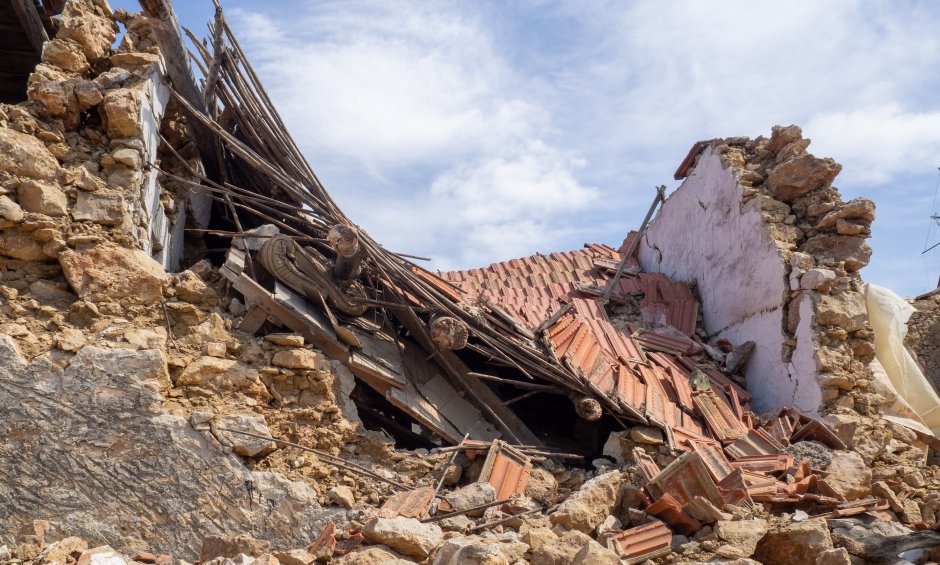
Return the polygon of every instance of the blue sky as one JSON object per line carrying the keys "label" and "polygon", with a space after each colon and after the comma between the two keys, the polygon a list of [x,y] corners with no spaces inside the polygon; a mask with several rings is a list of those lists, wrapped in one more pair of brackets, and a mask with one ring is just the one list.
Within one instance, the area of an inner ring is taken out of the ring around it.
{"label": "blue sky", "polygon": [[[576,248],[589,241],[618,244],[641,220],[659,183],[675,189],[672,173],[694,141],[718,137],[768,134],[772,125],[797,123],[812,140],[811,152],[840,161],[844,168],[836,183],[846,199],[864,195],[875,201],[878,209],[871,242],[875,252],[863,278],[910,296],[933,288],[940,273],[940,251],[921,256],[925,244],[940,241],[940,228],[930,223],[940,159],[940,3],[902,1],[813,1],[775,2],[622,1],[411,2],[394,0],[280,1],[224,0],[226,15],[314,169],[348,215],[390,249],[435,258],[431,268],[465,268],[541,251]],[[182,23],[201,36],[214,12],[210,0],[178,0],[175,4]],[[111,5],[136,11],[136,2],[120,0]]]}

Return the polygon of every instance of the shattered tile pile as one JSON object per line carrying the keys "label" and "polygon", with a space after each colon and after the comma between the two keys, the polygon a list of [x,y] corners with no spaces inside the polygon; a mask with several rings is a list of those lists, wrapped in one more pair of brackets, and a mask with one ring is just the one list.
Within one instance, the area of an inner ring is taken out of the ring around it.
{"label": "shattered tile pile", "polygon": [[[934,436],[882,417],[887,403],[870,369],[875,353],[859,270],[868,261],[873,204],[863,198],[844,203],[831,183],[841,166],[809,155],[798,126],[775,127],[770,138],[734,138],[697,143],[675,176],[688,180],[664,201],[659,191],[650,216],[618,249],[601,244],[496,263],[484,268],[435,274],[382,247],[341,213],[294,144],[219,9],[207,40],[192,45],[202,84],[195,82],[172,7],[167,0],[142,0],[143,14],[112,11],[105,0],[43,2],[40,23],[50,26],[20,104],[0,104],[0,404],[0,564],[29,565],[407,563],[565,564],[624,563],[924,563],[940,560],[940,475]],[[739,303],[725,313],[707,263],[702,277],[667,275],[704,254],[670,249],[670,225],[689,197],[696,215],[719,209],[742,215],[708,229],[754,228],[753,240],[709,258],[716,270],[741,247],[769,260],[760,267],[780,270],[766,304]],[[936,293],[916,299],[908,345],[935,378]],[[741,338],[709,325],[732,314],[762,329]],[[780,402],[771,376],[798,383],[792,402]],[[688,195],[716,177],[730,189]]]}

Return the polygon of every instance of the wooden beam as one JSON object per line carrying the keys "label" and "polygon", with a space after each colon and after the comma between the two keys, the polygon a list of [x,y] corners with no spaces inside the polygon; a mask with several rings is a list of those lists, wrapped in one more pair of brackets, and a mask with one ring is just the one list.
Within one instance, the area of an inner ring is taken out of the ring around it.
{"label": "wooden beam", "polygon": [[40,17],[32,0],[11,0],[15,11],[25,33],[36,53],[41,54],[44,42],[49,40],[48,36],[42,24]]}
{"label": "wooden beam", "polygon": [[[180,30],[180,26],[170,0],[138,0],[145,15],[151,18],[151,29],[158,44],[167,68],[167,73],[176,92],[191,105],[203,114],[207,112],[206,103],[202,92],[198,87],[187,58],[187,51]],[[199,120],[190,120],[188,123],[197,144],[208,178],[219,179],[219,169],[217,139],[208,127]]]}

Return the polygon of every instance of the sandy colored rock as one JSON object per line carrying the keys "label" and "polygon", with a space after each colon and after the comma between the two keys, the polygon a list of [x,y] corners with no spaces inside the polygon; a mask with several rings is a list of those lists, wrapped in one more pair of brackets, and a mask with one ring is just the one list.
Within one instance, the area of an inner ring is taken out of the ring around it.
{"label": "sandy colored rock", "polygon": [[134,137],[140,135],[140,92],[132,88],[122,88],[107,92],[101,104],[107,128],[108,135],[112,137]]}
{"label": "sandy colored rock", "polygon": [[293,549],[295,550],[274,552],[273,556],[279,564],[288,565],[310,565],[314,560],[314,556],[307,551],[302,549]]}
{"label": "sandy colored rock", "polygon": [[821,554],[833,548],[832,540],[825,520],[817,519],[812,519],[801,522],[791,523],[781,528],[769,532],[759,541],[753,558],[763,563],[772,563],[782,565],[805,565],[809,563],[814,563]]}
{"label": "sandy colored rock", "polygon": [[830,455],[831,459],[829,465],[825,469],[829,474],[826,478],[826,482],[837,492],[841,493],[848,500],[854,500],[868,496],[871,492],[872,472],[859,454],[851,451],[833,451]]}
{"label": "sandy colored rock", "polygon": [[74,328],[64,327],[60,329],[60,330],[55,339],[56,347],[64,351],[73,352],[79,350],[85,345],[86,341],[84,334],[81,331]]}
{"label": "sandy colored rock", "polygon": [[864,198],[856,198],[846,203],[837,209],[823,216],[817,224],[817,228],[822,229],[828,229],[836,226],[839,220],[859,220],[866,223],[872,222],[875,218],[875,204],[871,200]]}
{"label": "sandy colored rock", "polygon": [[21,183],[17,193],[20,206],[28,212],[40,213],[48,216],[57,217],[65,216],[68,212],[68,200],[66,194],[57,186],[37,180],[28,180]]}
{"label": "sandy colored rock", "polygon": [[549,516],[553,525],[559,524],[568,529],[578,530],[585,533],[591,533],[617,506],[619,502],[619,490],[624,478],[620,472],[614,471],[598,476],[584,483],[579,490],[574,493],[560,505],[556,511]]}
{"label": "sandy colored rock", "polygon": [[769,151],[775,154],[780,151],[783,147],[802,138],[802,131],[800,127],[796,125],[783,126],[776,125],[772,127],[771,136],[764,147]]}
{"label": "sandy colored rock", "polygon": [[532,527],[525,523],[520,530],[520,539],[531,547],[532,551],[536,551],[544,544],[548,542],[553,541],[559,536],[550,528],[546,527]]}
{"label": "sandy colored rock", "polygon": [[817,323],[821,325],[828,325],[837,326],[848,332],[853,332],[863,328],[868,319],[867,307],[861,294],[853,292],[846,292],[836,296],[828,295],[821,295],[817,307]]}
{"label": "sandy colored rock", "polygon": [[572,565],[620,565],[621,561],[618,555],[609,549],[605,548],[595,541],[592,540],[585,544],[575,556],[572,561]]}
{"label": "sandy colored rock", "polygon": [[338,557],[330,562],[335,565],[397,565],[407,563],[415,563],[411,559],[406,559],[401,555],[384,546],[363,546],[356,551],[346,555]]}
{"label": "sandy colored rock", "polygon": [[[496,501],[496,492],[494,487],[488,483],[475,482],[450,492],[448,495],[448,499],[454,509],[460,511],[475,507],[492,502]],[[481,517],[486,509],[480,509],[466,514],[470,517]]]}
{"label": "sandy colored rock", "polygon": [[271,545],[270,541],[256,539],[250,534],[243,534],[236,536],[213,536],[205,538],[199,557],[200,561],[204,563],[216,557],[223,557],[234,558],[241,554],[256,557],[269,552]]}
{"label": "sandy colored rock", "polygon": [[587,535],[578,531],[569,531],[562,536],[543,543],[539,549],[534,551],[530,562],[542,565],[570,565],[581,550],[585,545],[593,540]]}
{"label": "sandy colored rock", "polygon": [[304,344],[304,340],[303,335],[286,333],[272,333],[264,336],[265,340],[277,345],[293,347],[302,347]]}
{"label": "sandy colored rock", "polygon": [[190,271],[184,271],[178,275],[178,279],[175,288],[177,295],[180,299],[193,304],[201,304],[210,299],[215,297],[215,292],[197,275]]}
{"label": "sandy colored rock", "polygon": [[163,299],[163,288],[167,281],[167,276],[161,265],[140,249],[130,250],[114,246],[102,244],[91,248],[78,251],[67,250],[59,255],[59,260],[66,278],[74,291],[80,298],[93,302],[111,301],[115,300],[141,304],[154,304]]}
{"label": "sandy colored rock", "polygon": [[40,261],[46,259],[47,255],[43,250],[42,246],[29,236],[21,233],[13,232],[0,233],[0,255],[1,255],[25,261]]}
{"label": "sandy colored rock", "polygon": [[79,191],[77,195],[76,204],[71,212],[73,219],[77,221],[89,221],[105,225],[119,225],[124,223],[126,217],[125,200],[121,195],[96,192]]}
{"label": "sandy colored rock", "polygon": [[534,467],[531,472],[528,483],[525,488],[525,494],[538,502],[546,502],[557,489],[557,481],[553,475],[545,469],[540,467]]}
{"label": "sandy colored rock", "polygon": [[800,278],[800,288],[807,290],[818,290],[822,292],[827,291],[836,277],[835,273],[828,269],[814,268],[806,271]]}
{"label": "sandy colored rock", "polygon": [[13,175],[18,176],[44,180],[51,180],[55,178],[59,169],[58,162],[41,141],[34,137],[0,126],[0,171],[5,171]]}
{"label": "sandy colored rock", "polygon": [[628,431],[630,439],[636,442],[654,445],[660,445],[664,443],[663,435],[660,429],[650,426],[634,426]]}
{"label": "sandy colored rock", "polygon": [[16,223],[20,222],[25,216],[23,209],[15,202],[6,195],[0,195],[0,218]]}
{"label": "sandy colored rock", "polygon": [[398,517],[393,519],[379,518],[374,518],[367,523],[363,531],[365,539],[371,543],[384,544],[401,553],[422,560],[427,558],[432,550],[440,544],[443,538],[443,531],[433,523],[423,524],[417,520],[410,518]]}
{"label": "sandy colored rock", "polygon": [[78,558],[82,553],[88,549],[88,543],[77,537],[66,537],[66,538],[48,545],[39,557],[39,565],[48,565],[57,564],[64,565],[68,562]]}
{"label": "sandy colored rock", "polygon": [[328,499],[333,503],[344,508],[352,508],[355,504],[355,495],[350,487],[343,485],[337,485],[329,490],[326,494]]}
{"label": "sandy colored rock", "polygon": [[848,552],[845,548],[834,548],[824,552],[817,557],[816,565],[851,565],[852,561]]}
{"label": "sandy colored rock", "polygon": [[819,235],[809,238],[803,245],[801,250],[819,258],[829,259],[833,261],[843,261],[846,271],[853,272],[858,270],[867,265],[871,257],[872,249],[863,238],[855,236],[842,236]]}
{"label": "sandy colored rock", "polygon": [[287,350],[279,351],[272,357],[272,364],[281,367],[295,369],[316,369],[317,365],[317,355],[314,351],[305,349],[295,348]]}
{"label": "sandy colored rock", "polygon": [[231,447],[234,453],[247,457],[257,457],[265,455],[277,449],[277,444],[271,441],[231,432],[226,430],[242,431],[270,438],[271,434],[263,417],[255,414],[232,414],[216,416],[211,422],[211,427],[213,434],[222,444]]}
{"label": "sandy colored rock", "polygon": [[71,0],[65,5],[61,16],[57,38],[72,40],[79,45],[86,59],[91,62],[95,62],[108,55],[115,40],[118,29],[116,24],[110,19],[110,13],[106,13],[91,0]]}
{"label": "sandy colored rock", "polygon": [[89,69],[89,65],[80,44],[73,40],[58,37],[44,43],[42,53],[42,61],[49,63],[64,70],[77,73],[82,73]]}
{"label": "sandy colored rock", "polygon": [[438,550],[431,565],[509,565],[510,561],[497,545],[482,539],[477,536],[470,536],[462,538],[453,538],[445,542]]}
{"label": "sandy colored rock", "polygon": [[790,202],[801,196],[832,182],[841,170],[841,165],[828,158],[818,158],[809,154],[803,154],[781,163],[769,171],[764,185],[779,199],[785,202]]}
{"label": "sandy colored rock", "polygon": [[718,538],[728,544],[741,550],[746,558],[753,554],[759,541],[768,532],[768,524],[766,520],[759,518],[745,520],[733,521],[717,521],[713,527]]}

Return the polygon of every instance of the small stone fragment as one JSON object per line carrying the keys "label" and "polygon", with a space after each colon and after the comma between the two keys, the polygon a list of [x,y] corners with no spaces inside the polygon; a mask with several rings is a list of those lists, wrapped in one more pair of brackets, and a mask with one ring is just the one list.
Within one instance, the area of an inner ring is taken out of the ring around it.
{"label": "small stone fragment", "polygon": [[328,499],[335,504],[344,508],[352,508],[355,504],[355,497],[352,489],[347,486],[341,485],[337,485],[329,490],[326,494]]}
{"label": "small stone fragment", "polygon": [[199,558],[201,562],[205,563],[214,558],[219,557],[235,558],[241,554],[252,556],[259,556],[270,551],[271,542],[256,539],[250,534],[242,534],[237,536],[211,536],[204,539]]}
{"label": "small stone fragment", "polygon": [[304,344],[304,340],[303,335],[286,333],[272,333],[264,336],[265,340],[277,345],[292,347],[302,347]]}
{"label": "small stone fragment", "polygon": [[433,523],[423,524],[416,519],[401,517],[391,519],[381,518],[374,518],[367,523],[363,531],[366,540],[371,543],[384,544],[401,553],[422,560],[427,558],[432,550],[440,544],[443,538],[443,531]]}
{"label": "small stone fragment", "polygon": [[68,200],[64,192],[56,186],[35,180],[28,180],[21,183],[18,192],[18,197],[21,208],[29,212],[39,213],[54,217],[66,216],[68,210]]}
{"label": "small stone fragment", "polygon": [[293,369],[316,369],[317,365],[317,354],[311,350],[296,348],[287,350],[279,351],[272,357],[272,364],[276,366]]}

